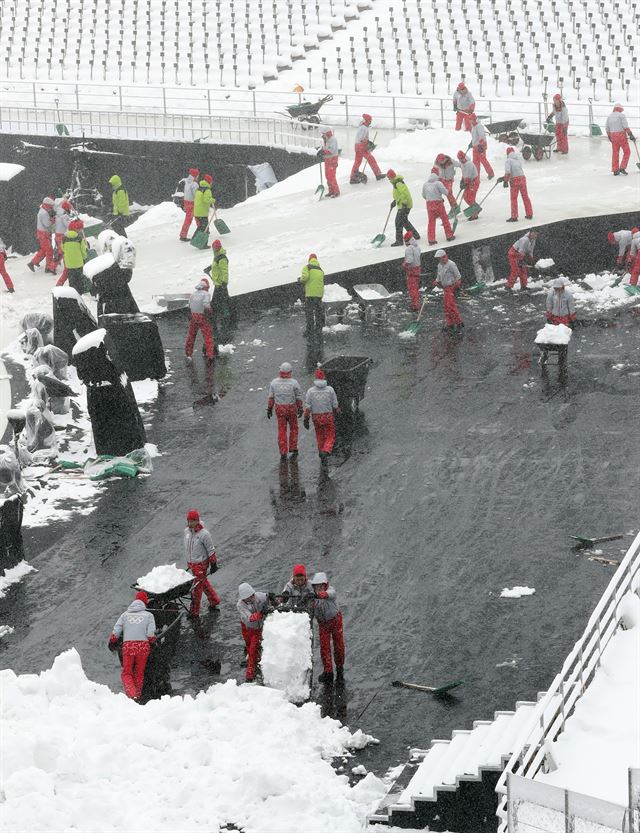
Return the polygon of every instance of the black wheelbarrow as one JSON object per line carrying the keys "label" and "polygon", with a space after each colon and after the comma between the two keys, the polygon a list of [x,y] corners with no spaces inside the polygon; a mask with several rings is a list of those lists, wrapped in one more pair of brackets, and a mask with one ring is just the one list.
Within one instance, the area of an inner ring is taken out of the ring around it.
{"label": "black wheelbarrow", "polygon": [[555,141],[555,136],[548,133],[538,134],[531,134],[519,132],[520,138],[523,144],[522,151],[522,155],[525,160],[529,160],[532,156],[537,162],[545,158],[550,158],[552,147]]}
{"label": "black wheelbarrow", "polygon": [[490,135],[499,141],[510,145],[515,146],[519,143],[520,139],[518,128],[522,121],[522,119],[511,120],[485,124],[485,126]]}
{"label": "black wheelbarrow", "polygon": [[359,410],[359,404],[365,395],[366,385],[369,369],[373,361],[367,357],[357,357],[340,355],[327,360],[322,366],[329,385],[334,388],[341,411],[355,413]]}
{"label": "black wheelbarrow", "polygon": [[286,107],[287,114],[293,119],[301,122],[305,122],[313,124],[319,124],[321,120],[319,115],[319,111],[324,104],[332,99],[333,95],[327,95],[315,102],[305,101]]}

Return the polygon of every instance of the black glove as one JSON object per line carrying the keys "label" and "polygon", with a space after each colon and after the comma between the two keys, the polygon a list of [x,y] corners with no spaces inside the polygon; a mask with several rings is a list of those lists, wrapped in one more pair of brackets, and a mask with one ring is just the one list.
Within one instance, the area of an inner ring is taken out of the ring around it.
{"label": "black glove", "polygon": [[376,148],[375,142],[369,141],[367,147],[369,152],[371,152],[375,150]]}
{"label": "black glove", "polygon": [[497,178],[496,183],[499,183],[504,182],[504,176]]}
{"label": "black glove", "polygon": [[576,326],[576,320],[570,320],[568,323],[569,328],[572,330],[574,330]]}
{"label": "black glove", "polygon": [[213,561],[209,561],[209,574],[214,574],[218,569],[218,565],[217,560]]}
{"label": "black glove", "polygon": [[323,148],[321,148],[317,150],[317,158],[322,161],[324,158],[324,152]]}
{"label": "black glove", "polygon": [[504,180],[503,181],[503,188],[508,188],[510,183]]}
{"label": "black glove", "polygon": [[305,429],[309,430],[310,426],[310,416],[306,415],[303,420],[303,424]]}
{"label": "black glove", "polygon": [[635,137],[633,133],[629,133],[628,136],[629,140],[633,142],[636,142]]}
{"label": "black glove", "polygon": [[272,418],[273,414],[273,409],[269,407],[267,409],[267,418],[270,419]]}
{"label": "black glove", "polygon": [[208,266],[203,268],[203,272],[210,276],[211,275],[212,265],[210,265]]}
{"label": "black glove", "polygon": [[458,109],[457,104],[456,106],[454,103],[453,108],[454,113],[457,113]]}
{"label": "black glove", "polygon": [[396,206],[396,202],[394,199],[390,204],[390,209],[391,209]]}

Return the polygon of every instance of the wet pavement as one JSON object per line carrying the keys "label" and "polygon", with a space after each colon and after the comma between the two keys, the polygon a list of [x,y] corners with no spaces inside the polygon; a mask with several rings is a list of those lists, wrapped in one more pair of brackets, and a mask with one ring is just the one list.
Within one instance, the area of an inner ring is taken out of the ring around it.
{"label": "wet pavement", "polygon": [[[306,353],[302,309],[271,310],[240,323],[233,339],[238,348],[208,372],[199,355],[191,368],[181,362],[184,319],[165,320],[159,325],[173,368],[161,390],[150,440],[161,447],[153,475],[145,480],[113,482],[93,514],[25,533],[26,559],[39,570],[0,599],[0,613],[17,631],[0,642],[1,666],[36,673],[72,644],[79,650],[87,676],[120,691],[119,667],[105,646],[112,624],[131,599],[130,584],[158,563],[182,563],[181,536],[186,509],[197,506],[217,545],[221,566],[213,581],[224,601],[219,614],[205,614],[200,631],[185,627],[171,680],[175,692],[194,692],[217,680],[242,677],[240,632],[235,607],[237,585],[245,579],[261,590],[280,590],[296,561],[328,572],[344,612],[347,655],[345,690],[313,691],[326,711],[377,736],[382,742],[361,754],[366,765],[379,773],[407,757],[407,750],[491,716],[548,686],[615,569],[571,549],[570,534],[593,536],[637,530],[639,447],[635,439],[640,388],[640,319],[630,310],[574,331],[566,380],[551,363],[543,379],[532,340],[542,321],[543,295],[512,296],[496,291],[460,303],[468,328],[457,338],[442,332],[439,301],[430,302],[419,337],[405,342],[397,336],[410,320],[402,297],[385,324],[353,322],[352,330],[325,336],[324,358],[343,353],[374,359],[359,415],[341,420],[338,444],[328,476],[321,472],[312,436],[301,428],[300,463],[279,464],[274,422],[266,419],[266,390],[281,361],[290,360],[304,390],[310,383],[315,356]],[[396,679],[434,685],[460,677],[467,684],[446,700],[389,686]],[[533,586],[536,594],[519,599],[499,598],[502,587]],[[632,538],[605,544],[604,555],[618,559]]]}

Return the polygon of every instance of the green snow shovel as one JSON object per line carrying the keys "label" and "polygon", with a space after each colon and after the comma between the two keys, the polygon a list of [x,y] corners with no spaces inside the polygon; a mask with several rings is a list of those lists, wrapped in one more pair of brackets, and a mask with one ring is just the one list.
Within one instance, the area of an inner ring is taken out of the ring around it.
{"label": "green snow shovel", "polygon": [[461,187],[455,199],[457,205],[449,210],[448,214],[449,220],[456,216],[456,220],[458,215],[462,210],[459,204],[459,199],[465,187]]}
{"label": "green snow shovel", "polygon": [[431,693],[435,696],[440,696],[464,684],[464,680],[458,680],[450,682],[438,687],[433,687],[410,683],[396,680],[391,682],[392,687],[403,688]]}
{"label": "green snow shovel", "polygon": [[635,163],[637,168],[640,169],[640,152],[638,149],[637,142],[634,138],[633,142],[637,157],[638,156],[639,161]]}
{"label": "green snow shovel", "polygon": [[322,167],[323,163],[321,159],[319,163],[320,177],[320,183],[315,190],[314,195],[318,195],[318,202],[322,199],[325,189],[323,177],[323,172]]}
{"label": "green snow shovel", "polygon": [[471,295],[478,294],[486,288],[486,282],[479,281],[471,285],[465,289],[465,293]]}
{"label": "green snow shovel", "polygon": [[220,219],[216,217],[213,222],[214,226],[218,232],[218,233],[222,235],[230,233],[230,229],[224,220]]}
{"label": "green snow shovel", "polygon": [[575,545],[576,548],[589,548],[601,543],[622,539],[624,534],[616,534],[614,535],[606,536],[595,538],[590,538],[572,535],[571,538],[577,542]]}
{"label": "green snow shovel", "polygon": [[416,320],[410,323],[407,327],[405,331],[408,334],[416,335],[419,331],[421,327],[421,319],[423,311],[428,299],[428,295],[425,295],[423,302],[420,309]]}
{"label": "green snow shovel", "polygon": [[88,226],[83,229],[84,235],[85,237],[96,236],[102,232],[105,228],[105,224],[103,222],[99,222]]}
{"label": "green snow shovel", "polygon": [[69,131],[67,127],[62,121],[60,112],[59,107],[59,99],[55,99],[56,109],[56,114],[58,121],[55,125],[55,129],[59,136],[68,136],[70,135]]}
{"label": "green snow shovel", "polygon": [[197,229],[194,233],[190,241],[190,245],[191,245],[198,249],[203,250],[208,248],[209,242],[208,244],[209,236],[208,231],[209,225],[205,230]]}
{"label": "green snow shovel", "polygon": [[640,286],[629,285],[625,285],[624,288],[627,293],[634,296],[636,295],[640,295]]}
{"label": "green snow shovel", "polygon": [[479,214],[483,210],[482,205],[487,198],[497,186],[499,183],[496,182],[493,187],[489,190],[485,196],[479,203],[477,202],[473,204],[467,208],[463,210],[465,217],[469,218],[475,214]]}
{"label": "green snow shovel", "polygon": [[371,240],[371,244],[378,248],[384,243],[386,238],[385,233],[390,217],[393,207],[393,205],[389,210],[383,229],[382,233],[378,234]]}

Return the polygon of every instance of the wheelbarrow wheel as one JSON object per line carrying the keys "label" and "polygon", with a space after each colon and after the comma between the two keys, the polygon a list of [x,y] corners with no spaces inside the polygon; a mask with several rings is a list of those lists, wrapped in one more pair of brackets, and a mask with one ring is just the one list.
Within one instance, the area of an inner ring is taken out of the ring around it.
{"label": "wheelbarrow wheel", "polygon": [[533,153],[534,157],[536,161],[540,161],[543,159],[544,155],[544,151],[542,147],[535,147]]}
{"label": "wheelbarrow wheel", "polygon": [[530,159],[532,154],[532,148],[528,146],[524,146],[522,150],[522,155],[525,160],[529,160]]}
{"label": "wheelbarrow wheel", "polygon": [[308,117],[307,121],[312,124],[319,124],[321,120],[319,116],[317,115],[312,115]]}
{"label": "wheelbarrow wheel", "polygon": [[519,134],[517,132],[513,132],[508,135],[508,144],[512,145],[513,146],[517,146],[520,140]]}

